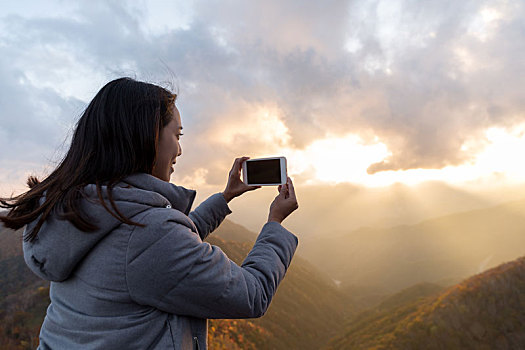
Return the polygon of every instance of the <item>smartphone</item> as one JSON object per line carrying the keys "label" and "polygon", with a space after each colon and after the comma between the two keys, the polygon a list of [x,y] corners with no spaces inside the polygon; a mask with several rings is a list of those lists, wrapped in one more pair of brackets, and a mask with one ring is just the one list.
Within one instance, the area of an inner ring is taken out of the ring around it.
{"label": "smartphone", "polygon": [[268,158],[248,159],[243,164],[242,170],[243,172],[243,182],[248,185],[255,186],[263,186],[282,185],[287,182],[287,176],[286,157],[270,157]]}

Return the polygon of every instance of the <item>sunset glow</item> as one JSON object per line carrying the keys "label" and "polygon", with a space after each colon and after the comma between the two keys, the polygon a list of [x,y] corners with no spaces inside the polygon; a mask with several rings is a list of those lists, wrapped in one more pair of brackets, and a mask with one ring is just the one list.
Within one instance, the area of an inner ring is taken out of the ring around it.
{"label": "sunset glow", "polygon": [[516,183],[525,181],[525,161],[519,159],[525,155],[525,123],[509,130],[501,128],[490,128],[486,130],[485,135],[486,139],[484,148],[467,163],[457,166],[448,166],[441,169],[416,169],[379,172],[375,174],[367,174],[367,167],[386,158],[390,153],[386,145],[378,141],[372,144],[366,144],[356,135],[349,135],[342,138],[334,137],[317,140],[301,151],[282,150],[289,157],[289,171],[291,175],[306,174],[312,174],[311,178],[306,182],[313,184],[321,182],[328,183],[355,183],[371,187],[386,186],[396,183],[414,185],[427,181],[441,181],[453,184],[457,184],[487,180],[496,177],[501,181]]}
{"label": "sunset glow", "polygon": [[291,175],[306,172],[311,173],[313,177],[307,181],[308,183],[327,182],[335,183],[346,182],[352,182],[365,184],[369,181],[367,172],[367,168],[373,163],[381,161],[390,154],[385,144],[376,141],[374,144],[364,144],[358,135],[351,134],[344,137],[331,137],[315,141],[309,145],[304,150],[298,151],[289,151],[284,153],[290,153],[288,161]]}

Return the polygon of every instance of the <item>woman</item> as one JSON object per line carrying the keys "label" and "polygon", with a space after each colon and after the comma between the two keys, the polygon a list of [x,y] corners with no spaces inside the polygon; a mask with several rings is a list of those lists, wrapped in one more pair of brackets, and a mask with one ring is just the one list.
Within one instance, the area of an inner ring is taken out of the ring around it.
{"label": "woman", "polygon": [[297,238],[281,226],[281,222],[298,207],[291,179],[280,190],[270,207],[268,221],[263,227],[253,248],[241,266],[235,265],[219,248],[202,242],[230,212],[227,203],[234,198],[256,188],[245,185],[240,179],[241,164],[247,157],[235,159],[224,192],[213,195],[190,213],[196,192],[168,183],[177,157],[181,155],[179,140],[182,128],[180,115],[174,103],[176,96],[160,87],[126,78],[111,81],[99,91],[79,120],[69,150],[60,165],[42,182],[33,177],[28,178],[29,191],[17,197],[2,200],[2,206],[11,209],[7,215],[0,217],[5,226],[15,229],[25,226],[23,247],[26,263],[38,276],[51,281],[50,295],[51,301],[41,329],[39,349],[186,349],[207,347],[207,318],[244,318],[259,317],[264,314],[291,261],[297,245]]}

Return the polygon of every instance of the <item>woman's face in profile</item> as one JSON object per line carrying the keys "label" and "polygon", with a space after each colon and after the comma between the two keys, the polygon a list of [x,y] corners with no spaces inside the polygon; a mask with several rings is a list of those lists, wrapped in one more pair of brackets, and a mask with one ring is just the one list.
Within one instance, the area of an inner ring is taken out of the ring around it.
{"label": "woman's face in profile", "polygon": [[173,167],[176,161],[176,158],[182,154],[182,150],[179,142],[182,128],[180,114],[177,108],[174,105],[173,110],[173,119],[161,130],[155,164],[153,168],[152,175],[162,180],[169,182],[170,177],[174,170]]}

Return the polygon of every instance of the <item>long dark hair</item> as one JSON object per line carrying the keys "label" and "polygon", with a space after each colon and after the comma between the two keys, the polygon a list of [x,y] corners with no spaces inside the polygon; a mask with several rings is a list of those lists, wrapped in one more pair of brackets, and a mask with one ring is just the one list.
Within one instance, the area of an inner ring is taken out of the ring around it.
{"label": "long dark hair", "polygon": [[[126,176],[135,173],[146,173],[151,174],[155,163],[160,132],[171,120],[176,94],[156,85],[142,82],[129,78],[120,78],[107,83],[94,97],[78,121],[69,150],[56,169],[42,181],[33,176],[28,177],[27,184],[30,189],[21,195],[8,198],[0,198],[0,207],[11,209],[8,213],[0,216],[0,220],[8,228],[19,229],[40,217],[34,229],[23,237],[25,241],[31,241],[35,239],[43,223],[52,211],[62,219],[66,219],[82,231],[91,232],[98,229],[87,214],[80,210],[80,199],[84,196],[83,189],[87,184],[96,184],[97,192],[100,202],[111,215],[128,224],[142,226],[125,217],[117,208],[111,194],[112,188]],[[107,195],[111,208],[104,202],[101,185],[107,185]],[[39,203],[44,195],[44,202]]]}

